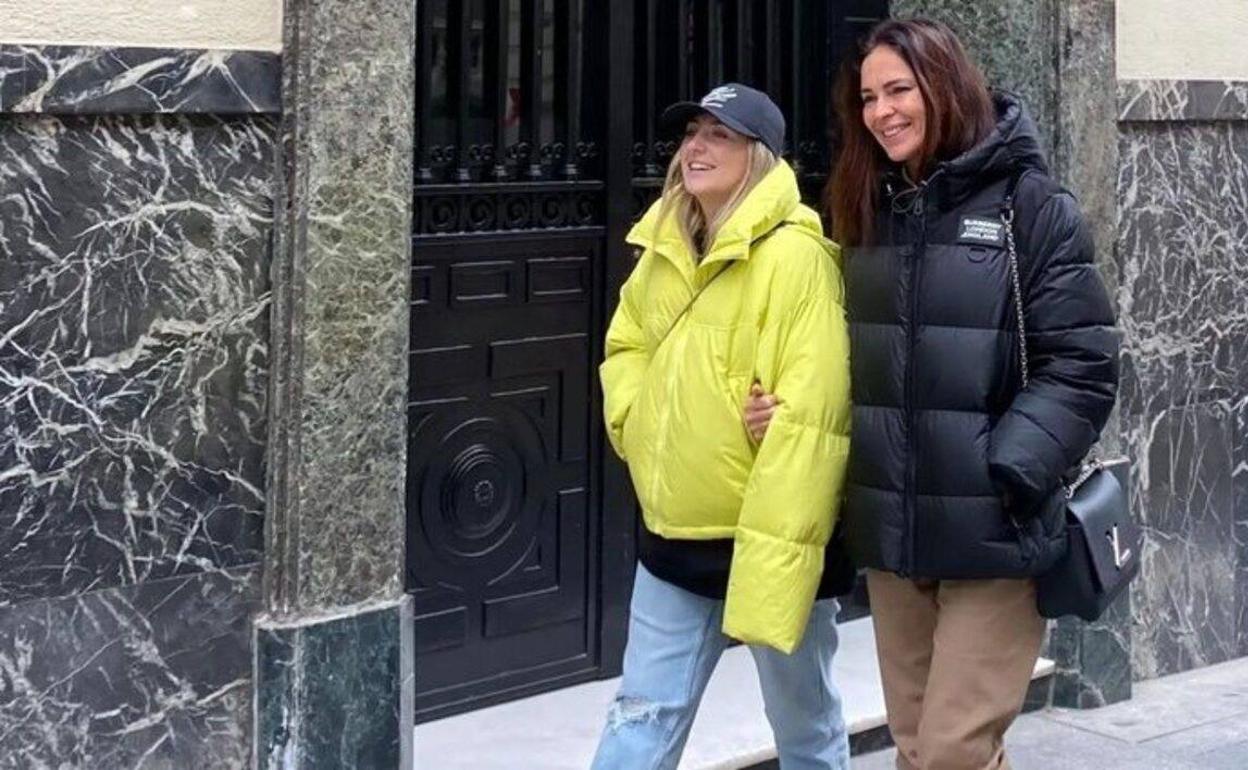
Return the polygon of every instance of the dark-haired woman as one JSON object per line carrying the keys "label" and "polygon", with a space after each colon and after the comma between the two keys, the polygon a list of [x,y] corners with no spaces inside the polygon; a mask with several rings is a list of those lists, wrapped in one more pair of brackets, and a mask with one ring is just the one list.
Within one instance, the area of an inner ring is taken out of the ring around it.
{"label": "dark-haired woman", "polygon": [[[1063,475],[1089,451],[1111,412],[1116,393],[1118,339],[1110,302],[1093,263],[1093,243],[1074,198],[1050,178],[1032,123],[1017,97],[991,91],[949,27],[926,20],[887,21],[875,28],[837,86],[843,143],[828,193],[835,239],[846,249],[846,293],[851,333],[853,427],[843,514],[854,560],[865,567],[889,720],[901,770],[971,770],[1007,768],[1002,737],[1021,708],[1046,626],[1036,609],[1033,578],[1054,564],[1064,548]],[[751,399],[745,420],[757,436],[765,429],[769,399]],[[1029,372],[1020,353],[1014,293],[1021,293]],[[1016,243],[1018,281],[1011,277],[1010,238]]]}

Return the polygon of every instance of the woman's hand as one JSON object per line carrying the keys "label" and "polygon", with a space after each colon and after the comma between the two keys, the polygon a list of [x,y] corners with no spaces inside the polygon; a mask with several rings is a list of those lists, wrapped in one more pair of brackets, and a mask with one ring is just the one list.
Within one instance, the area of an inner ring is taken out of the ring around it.
{"label": "woman's hand", "polygon": [[780,401],[776,396],[765,393],[759,382],[755,381],[751,387],[744,407],[743,422],[750,437],[754,442],[761,442],[766,432],[770,422]]}

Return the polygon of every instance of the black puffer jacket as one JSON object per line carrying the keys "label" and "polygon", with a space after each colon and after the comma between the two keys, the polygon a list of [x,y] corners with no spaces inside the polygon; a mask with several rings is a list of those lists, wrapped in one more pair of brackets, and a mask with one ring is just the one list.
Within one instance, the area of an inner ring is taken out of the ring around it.
{"label": "black puffer jacket", "polygon": [[[940,164],[917,189],[892,172],[883,180],[873,245],[845,251],[854,410],[845,515],[850,548],[859,565],[914,576],[946,579],[1033,576],[1050,567],[1064,549],[1062,478],[1092,447],[1114,404],[1118,373],[1118,336],[1109,299],[1093,262],[1093,243],[1074,199],[1048,176],[1032,123],[1015,97],[997,93],[998,125],[989,138],[957,159]],[[1001,206],[1015,179],[1014,212],[1029,350],[1030,386],[1022,389]]]}

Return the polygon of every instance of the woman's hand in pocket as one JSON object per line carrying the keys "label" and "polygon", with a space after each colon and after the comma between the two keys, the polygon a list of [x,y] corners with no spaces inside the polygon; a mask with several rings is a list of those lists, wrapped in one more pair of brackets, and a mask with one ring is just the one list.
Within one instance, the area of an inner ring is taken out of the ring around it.
{"label": "woman's hand in pocket", "polygon": [[765,393],[760,383],[756,380],[751,387],[745,403],[743,415],[743,422],[750,438],[756,443],[761,442],[774,415],[776,409],[781,402],[776,396]]}

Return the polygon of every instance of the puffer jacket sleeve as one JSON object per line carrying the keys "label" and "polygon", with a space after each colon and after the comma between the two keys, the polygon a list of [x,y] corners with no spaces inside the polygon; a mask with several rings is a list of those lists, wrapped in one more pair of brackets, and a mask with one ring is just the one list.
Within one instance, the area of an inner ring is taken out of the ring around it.
{"label": "puffer jacket sleeve", "polygon": [[641,312],[637,302],[643,270],[640,261],[621,290],[620,301],[609,325],[605,347],[605,359],[599,368],[603,394],[604,414],[609,441],[619,456],[626,460],[623,444],[623,431],[626,420],[646,374],[651,356],[646,344]]}
{"label": "puffer jacket sleeve", "polygon": [[1050,196],[1040,207],[1019,250],[1024,266],[1025,315],[1031,384],[1018,393],[990,435],[989,470],[994,482],[1011,492],[1021,513],[1030,513],[1059,486],[1063,474],[1082,459],[1096,441],[1112,410],[1117,391],[1119,338],[1110,301],[1093,259],[1094,244],[1073,196],[1063,191]]}
{"label": "puffer jacket sleeve", "polygon": [[763,388],[781,400],[757,453],[746,488],[736,534],[723,622],[724,633],[747,643],[764,644],[790,654],[802,639],[822,573],[824,550],[838,515],[847,462],[850,425],[849,345],[841,276],[833,259],[811,238],[812,256],[796,263],[810,268],[789,270],[773,290],[759,344],[759,378]]}

